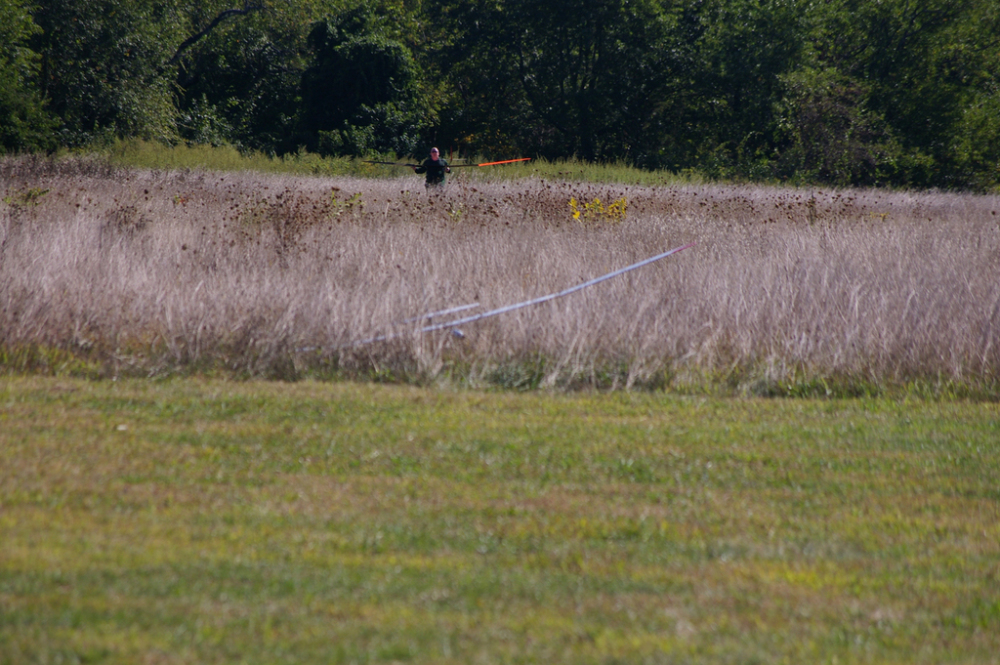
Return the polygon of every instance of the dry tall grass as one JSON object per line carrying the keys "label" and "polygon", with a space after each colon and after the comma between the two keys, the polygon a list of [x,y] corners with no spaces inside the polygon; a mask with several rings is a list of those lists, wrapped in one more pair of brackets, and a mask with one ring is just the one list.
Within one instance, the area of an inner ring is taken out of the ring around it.
{"label": "dry tall grass", "polygon": [[[420,181],[302,178],[242,173],[155,172],[111,169],[93,162],[0,161],[0,350],[8,369],[80,358],[105,374],[216,370],[285,378],[333,372],[430,381],[438,377],[513,385],[724,385],[740,390],[772,392],[805,386],[876,387],[919,381],[995,388],[1000,360],[1000,198],[940,193],[771,189],[751,186],[623,187],[545,182],[465,182],[458,171],[445,194],[428,197]],[[420,335],[416,323],[393,323],[452,306],[478,302],[484,310],[555,292],[692,240],[695,248],[560,300],[464,326],[464,339],[443,332]],[[626,217],[620,224],[605,214],[574,221],[570,201],[628,201]],[[385,333],[400,334],[391,341],[343,348],[354,341]]]}

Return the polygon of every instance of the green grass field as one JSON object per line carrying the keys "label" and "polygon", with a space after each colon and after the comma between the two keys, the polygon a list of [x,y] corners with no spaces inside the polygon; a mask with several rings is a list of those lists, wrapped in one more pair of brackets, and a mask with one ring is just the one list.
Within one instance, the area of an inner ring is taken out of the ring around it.
{"label": "green grass field", "polygon": [[[323,157],[315,153],[301,152],[278,157],[257,153],[242,153],[230,146],[186,145],[168,146],[160,143],[138,140],[119,142],[90,154],[122,167],[159,170],[174,170],[189,169],[213,172],[248,172],[333,177],[348,176],[375,179],[414,179],[412,169],[371,164],[360,158],[338,157]],[[508,181],[532,178],[543,178],[553,181],[604,183],[653,186],[689,184],[704,182],[705,178],[694,172],[673,173],[665,170],[647,171],[621,163],[599,164],[572,159],[551,161],[536,158],[528,162],[507,164],[488,168],[463,170],[462,179],[469,181]],[[454,164],[471,164],[492,159],[485,157],[459,157],[445,155]],[[399,157],[398,161],[423,161],[425,154],[414,157]],[[396,161],[393,155],[375,156],[371,159]]]}
{"label": "green grass field", "polygon": [[345,383],[239,383],[199,380],[91,382],[66,378],[0,377],[0,663],[37,663],[991,663],[1000,651],[1000,411],[997,404],[956,401],[715,399],[661,394],[514,394]]}

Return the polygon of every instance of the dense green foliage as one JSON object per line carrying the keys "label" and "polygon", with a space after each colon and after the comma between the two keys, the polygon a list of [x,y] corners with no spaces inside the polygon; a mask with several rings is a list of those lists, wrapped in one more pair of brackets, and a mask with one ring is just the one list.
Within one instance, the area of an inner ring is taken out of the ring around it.
{"label": "dense green foliage", "polygon": [[44,112],[41,95],[32,83],[37,75],[38,55],[28,48],[28,40],[40,31],[31,19],[30,10],[21,0],[0,0],[0,149],[37,149],[51,147],[54,143],[49,135],[55,121]]}
{"label": "dense green foliage", "polygon": [[307,148],[326,154],[362,154],[375,151],[413,152],[418,148],[421,130],[427,127],[429,118],[420,88],[421,74],[409,49],[402,42],[386,35],[385,17],[377,16],[369,6],[361,6],[332,19],[317,23],[309,36],[310,51],[314,56],[312,64],[303,72],[301,84],[300,129]]}
{"label": "dense green foliage", "polygon": [[619,161],[645,168],[697,171],[711,177],[855,185],[881,184],[978,189],[996,189],[1000,179],[1000,10],[992,0],[829,0],[555,0],[543,4],[518,0],[89,0],[0,0],[0,143],[7,150],[32,150],[125,137],[221,144],[285,155],[303,149],[329,154],[422,153],[431,141],[450,151],[488,155],[528,155],[602,162]]}

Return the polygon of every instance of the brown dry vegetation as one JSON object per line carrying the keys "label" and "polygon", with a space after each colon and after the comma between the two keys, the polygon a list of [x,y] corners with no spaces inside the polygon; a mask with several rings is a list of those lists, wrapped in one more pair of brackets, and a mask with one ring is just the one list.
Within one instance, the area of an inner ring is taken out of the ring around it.
{"label": "brown dry vegetation", "polygon": [[[0,166],[0,366],[19,371],[80,371],[105,375],[208,371],[285,378],[356,375],[426,381],[438,378],[513,386],[716,386],[767,394],[814,390],[875,390],[911,382],[995,391],[1000,369],[1000,198],[959,194],[696,185],[660,188],[476,179],[481,173],[457,172],[446,193],[428,197],[418,176],[410,180],[325,179],[240,173],[165,172],[116,169],[98,162],[7,159]],[[464,339],[443,332],[420,334],[412,317],[457,305],[479,303],[483,311],[561,290],[690,241],[698,246],[655,264],[559,300],[463,326]],[[602,215],[574,221],[569,199],[581,202],[628,200],[627,214],[621,223]],[[400,335],[386,342],[347,346],[383,334]]]}

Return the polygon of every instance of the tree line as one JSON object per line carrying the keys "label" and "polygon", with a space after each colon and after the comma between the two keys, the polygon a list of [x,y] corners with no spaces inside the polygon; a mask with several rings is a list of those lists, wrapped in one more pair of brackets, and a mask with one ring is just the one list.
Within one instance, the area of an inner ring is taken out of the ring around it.
{"label": "tree line", "polygon": [[986,190],[1000,185],[1000,5],[991,0],[402,0],[0,0],[0,144],[6,151],[33,151],[90,145],[118,138],[221,144],[280,155],[305,149],[327,155],[422,154],[428,145],[487,156],[537,156],[627,163],[641,168],[696,171],[710,177],[853,185],[885,185]]}

